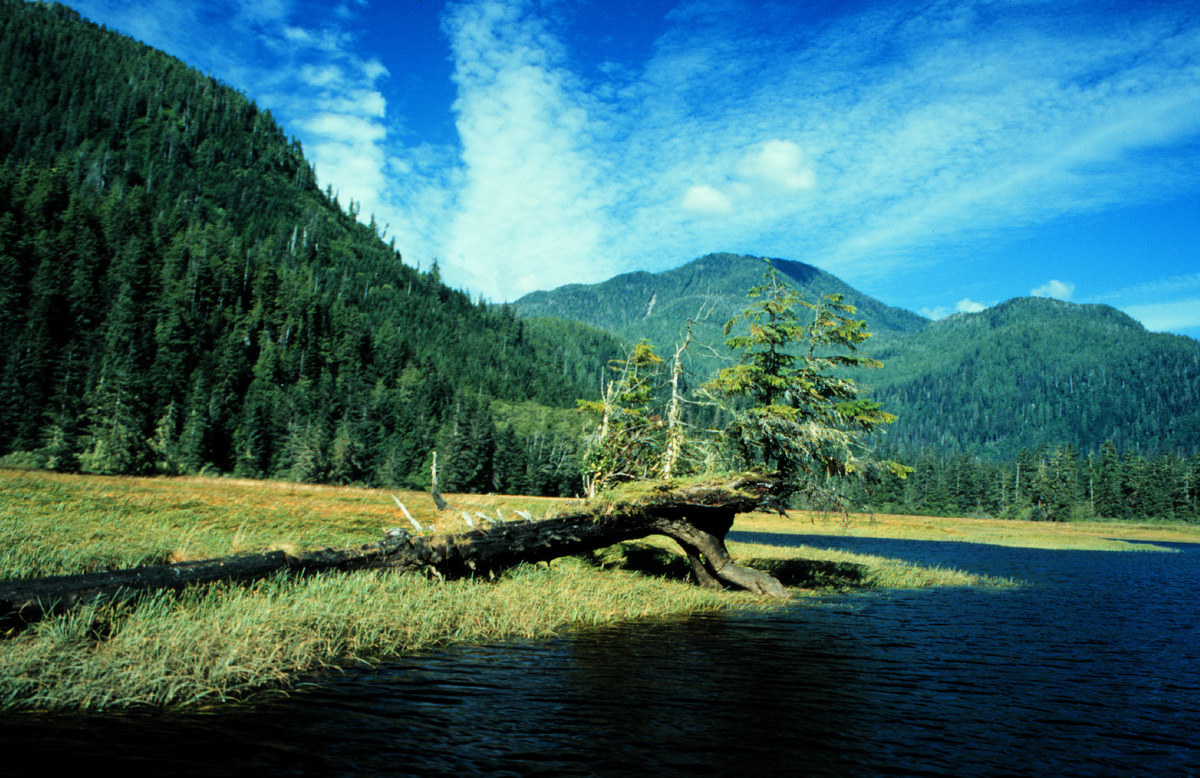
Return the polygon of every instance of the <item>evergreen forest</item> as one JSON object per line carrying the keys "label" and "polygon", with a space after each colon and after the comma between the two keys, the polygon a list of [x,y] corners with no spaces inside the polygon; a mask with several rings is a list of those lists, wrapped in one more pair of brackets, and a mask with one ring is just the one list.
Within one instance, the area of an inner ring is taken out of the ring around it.
{"label": "evergreen forest", "polygon": [[421,488],[429,484],[432,454],[439,450],[439,478],[444,490],[577,494],[580,420],[571,409],[578,398],[597,394],[599,367],[621,352],[616,338],[575,322],[518,318],[510,307],[484,304],[441,284],[436,261],[423,270],[405,262],[372,219],[363,225],[355,202],[343,207],[331,190],[321,191],[298,142],[287,138],[272,116],[242,94],[159,52],[90,23],[60,4],[0,0],[0,413],[2,463],[107,474],[202,473]]}
{"label": "evergreen forest", "polygon": [[938,454],[930,449],[916,452],[890,453],[915,469],[905,479],[889,478],[872,485],[854,484],[847,495],[851,502],[869,511],[937,516],[991,517],[1043,521],[1099,520],[1200,522],[1200,452],[1185,458],[1166,451],[1149,457],[1127,450],[1122,453],[1112,441],[1105,441],[1098,450],[1084,454],[1071,444],[1023,449],[1012,459],[998,460],[963,454]]}

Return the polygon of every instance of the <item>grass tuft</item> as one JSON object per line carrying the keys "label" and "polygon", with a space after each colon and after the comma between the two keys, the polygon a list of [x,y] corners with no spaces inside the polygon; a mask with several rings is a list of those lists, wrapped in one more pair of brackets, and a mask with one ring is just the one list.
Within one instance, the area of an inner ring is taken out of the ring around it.
{"label": "grass tuft", "polygon": [[[331,669],[347,661],[368,661],[457,643],[548,636],[573,627],[730,608],[770,606],[746,594],[703,589],[687,582],[688,566],[669,540],[647,539],[577,558],[514,568],[495,581],[469,580],[442,582],[384,571],[291,578],[279,576],[252,584],[216,584],[95,604],[40,622],[0,643],[0,709],[102,711],[134,707],[169,708],[247,700],[263,690],[286,689],[297,675]],[[0,578],[14,578],[73,573],[282,548],[347,547],[378,539],[385,528],[405,524],[388,491],[224,479],[151,479],[73,476],[42,472],[0,471]],[[873,586],[995,585],[999,583],[953,571],[932,571],[889,560],[823,551],[729,544],[736,558],[772,571],[798,590],[844,589]],[[454,510],[438,514],[427,494],[395,493],[417,519],[441,532],[463,532],[462,510],[512,519],[517,508],[538,517],[568,509],[566,501],[536,498],[448,495]]]}

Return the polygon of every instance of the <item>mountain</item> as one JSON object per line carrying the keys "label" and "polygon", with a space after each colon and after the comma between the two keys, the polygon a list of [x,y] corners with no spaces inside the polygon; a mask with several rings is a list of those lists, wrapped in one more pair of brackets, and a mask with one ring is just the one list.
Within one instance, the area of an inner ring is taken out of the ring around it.
{"label": "mountain", "polygon": [[0,0],[0,422],[0,462],[108,473],[203,472],[416,487],[428,482],[430,453],[439,449],[443,489],[576,492],[575,438],[562,436],[559,417],[595,388],[598,366],[619,352],[614,337],[575,323],[519,319],[509,307],[480,304],[442,284],[436,264],[421,272],[383,241],[376,224],[362,225],[353,201],[344,209],[330,190],[320,191],[312,167],[271,116],[240,93],[164,54],[90,23],[61,4]]}
{"label": "mountain", "polygon": [[918,334],[872,349],[872,355],[884,361],[884,369],[862,377],[876,388],[873,394],[901,419],[887,431],[890,444],[908,450],[927,447],[1004,458],[1014,457],[1020,449],[1070,443],[1083,452],[1096,452],[1107,439],[1123,450],[1149,454],[1165,451],[1183,457],[1200,450],[1200,342],[1184,336],[1147,332],[1142,325],[1123,313],[1105,305],[1082,305],[1041,298],[1017,298],[978,313],[958,314],[933,323]]}
{"label": "mountain", "polygon": [[[1183,336],[1150,333],[1128,316],[1108,306],[1072,304],[1043,298],[1018,298],[978,313],[963,313],[934,322],[866,296],[830,274],[802,263],[776,259],[769,261],[808,301],[827,293],[842,293],[875,335],[861,350],[884,361],[883,370],[863,371],[856,378],[873,389],[872,396],[901,418],[878,437],[880,442],[906,459],[923,450],[1010,459],[1022,449],[1070,443],[1082,452],[1097,451],[1106,439],[1127,451],[1152,454],[1163,450],[1183,457],[1200,450],[1200,342]],[[710,316],[693,331],[701,340],[722,350],[724,322],[747,306],[746,291],[762,282],[766,259],[714,253],[664,273],[631,273],[594,285],[573,285],[525,296],[514,304],[522,315],[557,316],[604,328],[633,343],[645,337],[665,352],[679,340],[686,320],[706,306]],[[695,371],[711,374],[717,366],[716,358],[694,362]]]}
{"label": "mountain", "polygon": [[[686,320],[704,316],[704,322],[693,329],[701,341],[720,346],[725,323],[746,307],[746,291],[761,284],[768,267],[766,258],[715,252],[676,268],[659,273],[638,272],[620,275],[599,284],[563,286],[551,291],[532,292],[513,303],[521,316],[552,316],[581,322],[609,331],[633,342],[645,338],[665,350],[680,339]],[[921,331],[929,320],[902,309],[888,306],[856,290],[834,276],[812,266],[784,259],[771,259],[770,264],[809,300],[827,294],[842,294],[870,324],[877,340],[889,340]]]}

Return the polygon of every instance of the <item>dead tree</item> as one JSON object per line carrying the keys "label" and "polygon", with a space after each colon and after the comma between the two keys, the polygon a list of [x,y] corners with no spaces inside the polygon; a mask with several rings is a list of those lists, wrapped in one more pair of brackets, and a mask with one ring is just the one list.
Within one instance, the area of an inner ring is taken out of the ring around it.
{"label": "dead tree", "polygon": [[702,586],[741,588],[769,597],[788,598],[788,591],[771,575],[733,563],[723,541],[737,514],[765,508],[775,509],[775,480],[753,473],[676,487],[641,483],[639,492],[602,500],[575,513],[542,520],[493,521],[490,526],[455,535],[417,536],[402,530],[389,530],[384,539],[351,549],[324,549],[292,554],[282,551],[97,573],[0,582],[0,619],[27,622],[122,592],[132,593],[228,580],[258,580],[285,569],[298,574],[378,568],[424,573],[445,579],[478,576],[489,578],[515,564],[541,562],[597,550],[622,542],[659,534],[677,541],[686,554],[697,582]]}

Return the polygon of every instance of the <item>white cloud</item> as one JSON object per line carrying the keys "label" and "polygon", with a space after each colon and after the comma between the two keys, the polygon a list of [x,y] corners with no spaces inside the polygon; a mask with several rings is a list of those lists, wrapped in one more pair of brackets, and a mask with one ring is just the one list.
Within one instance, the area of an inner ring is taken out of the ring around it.
{"label": "white cloud", "polygon": [[282,32],[284,38],[290,42],[301,45],[313,45],[315,38],[308,30],[296,27],[286,26]]}
{"label": "white cloud", "polygon": [[[705,183],[690,185],[684,193],[680,204],[684,211],[705,215],[731,214],[735,209],[735,203],[740,203],[743,209],[758,213],[764,205],[762,197],[775,198],[785,197],[813,189],[816,184],[816,174],[805,162],[803,152],[795,142],[771,139],[751,146],[731,168],[722,189]],[[722,161],[718,156],[713,173],[721,174]]]}
{"label": "white cloud", "polygon": [[1067,283],[1052,279],[1045,284],[1030,290],[1030,295],[1034,297],[1046,297],[1058,299],[1064,301],[1069,301],[1073,295],[1075,290],[1075,285],[1072,283]]}
{"label": "white cloud", "polygon": [[743,179],[765,186],[770,191],[778,193],[790,193],[812,189],[816,184],[816,173],[805,164],[803,152],[795,142],[784,140],[772,139],[756,145],[746,155],[738,165],[738,172]]}
{"label": "white cloud", "polygon": [[939,306],[932,308],[926,307],[921,309],[919,313],[929,319],[938,320],[942,319],[954,313],[977,313],[987,309],[989,305],[973,301],[968,298],[964,298],[955,305],[953,310],[945,306]]}
{"label": "white cloud", "polygon": [[1140,305],[1123,306],[1122,310],[1139,321],[1149,330],[1159,332],[1167,331],[1200,330],[1200,298]]}
{"label": "white cloud", "polygon": [[573,74],[560,63],[562,51],[542,20],[531,14],[524,3],[485,2],[454,7],[446,22],[457,64],[454,77],[460,91],[455,106],[462,147],[462,182],[445,242],[443,271],[451,281],[462,282],[501,299],[513,299],[523,292],[583,279],[600,280],[605,272],[603,239],[613,195],[604,178],[607,161],[596,156],[597,140],[607,132]]}
{"label": "white cloud", "polygon": [[327,64],[319,67],[311,65],[307,65],[301,68],[299,75],[302,80],[311,86],[324,87],[340,82],[344,77],[340,68],[334,65]]}
{"label": "white cloud", "polygon": [[732,211],[732,204],[727,196],[711,186],[705,185],[693,185],[687,189],[680,204],[684,210],[707,215],[724,214]]}

